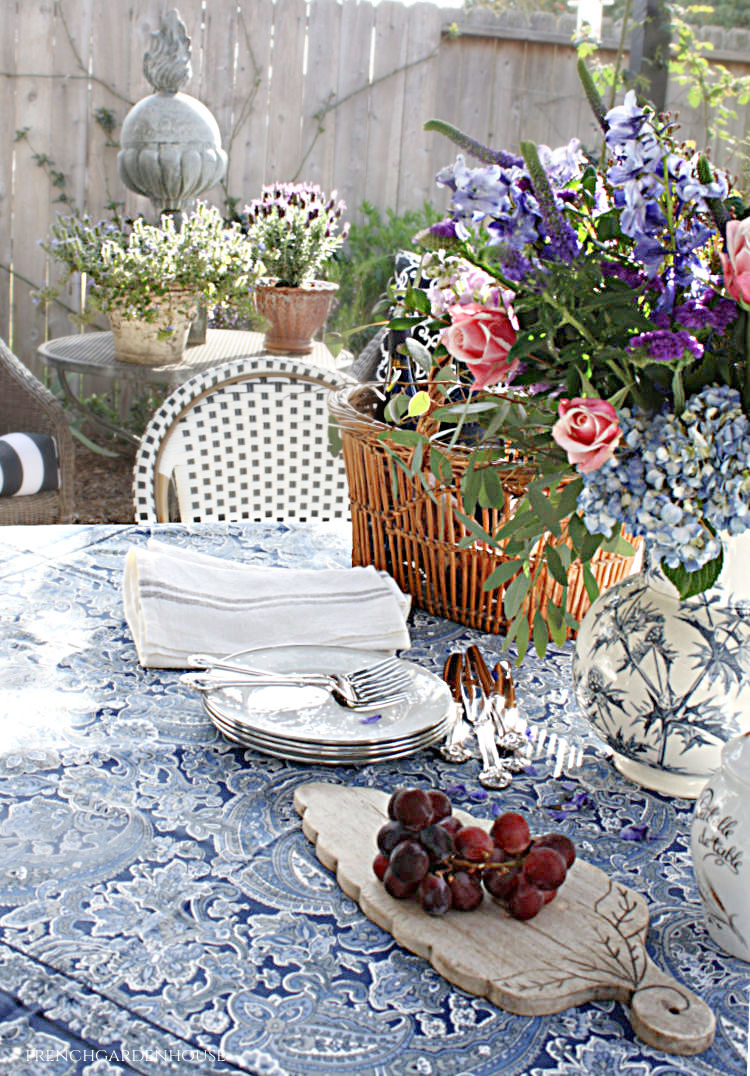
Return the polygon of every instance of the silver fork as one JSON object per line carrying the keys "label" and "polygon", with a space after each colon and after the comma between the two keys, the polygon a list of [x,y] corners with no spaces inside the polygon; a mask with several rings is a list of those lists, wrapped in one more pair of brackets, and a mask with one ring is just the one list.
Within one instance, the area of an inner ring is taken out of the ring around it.
{"label": "silver fork", "polygon": [[[351,673],[299,674],[277,673],[232,661],[234,654],[219,660],[206,655],[191,655],[189,664],[204,666],[203,671],[184,674],[180,681],[199,691],[210,691],[221,687],[264,686],[305,686],[320,687],[330,692],[338,703],[352,709],[364,709],[395,704],[407,697],[406,689],[411,685],[411,675],[396,658],[389,658]],[[230,676],[214,675],[215,671],[234,674]]]}
{"label": "silver fork", "polygon": [[467,650],[484,693],[489,699],[495,730],[495,742],[503,753],[500,759],[502,766],[513,774],[523,772],[533,760],[545,756],[547,760],[553,763],[553,777],[557,778],[564,772],[579,767],[583,761],[583,751],[555,733],[549,733],[544,727],[530,726],[519,714],[511,665],[505,661],[498,661],[491,674],[478,648],[472,645]]}
{"label": "silver fork", "polygon": [[558,778],[563,772],[580,767],[583,762],[583,750],[555,733],[550,733],[543,727],[529,724],[519,715],[511,667],[506,663],[498,662],[494,668],[496,691],[499,698],[500,726],[504,732],[496,738],[500,747],[513,751],[513,756],[502,761],[514,772],[519,772],[527,767],[531,761],[545,756],[548,761],[553,762],[553,778]]}

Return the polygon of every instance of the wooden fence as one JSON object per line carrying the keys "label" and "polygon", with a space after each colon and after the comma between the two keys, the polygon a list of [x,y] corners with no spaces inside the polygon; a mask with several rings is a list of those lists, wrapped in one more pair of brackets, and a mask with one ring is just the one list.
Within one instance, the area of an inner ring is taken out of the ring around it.
{"label": "wooden fence", "polygon": [[[555,146],[576,135],[590,141],[596,134],[576,76],[571,16],[499,17],[422,3],[315,0],[175,0],[192,39],[194,75],[186,89],[213,110],[230,157],[226,180],[204,196],[221,206],[230,197],[249,202],[266,182],[296,178],[317,182],[346,198],[352,220],[363,200],[400,212],[443,197],[433,183],[436,170],[454,158],[454,148],[444,139],[421,129],[428,118],[441,117],[496,147],[516,148],[521,137]],[[151,90],[142,73],[142,57],[166,7],[164,0],[0,0],[0,333],[33,368],[35,349],[45,338],[72,332],[68,316],[59,305],[36,306],[29,292],[55,275],[39,245],[65,198],[103,216],[108,202],[125,200],[127,212],[149,211],[146,201],[125,193],[116,169],[118,128],[131,105]],[[750,34],[737,32],[716,38],[716,56],[739,74],[750,73]],[[682,107],[684,135],[704,140],[698,113]],[[612,58],[617,27],[605,28],[603,59]],[[736,120],[739,136],[750,128],[750,105]],[[679,86],[671,87],[670,108],[684,105]],[[64,298],[76,310],[80,297],[70,293]]]}

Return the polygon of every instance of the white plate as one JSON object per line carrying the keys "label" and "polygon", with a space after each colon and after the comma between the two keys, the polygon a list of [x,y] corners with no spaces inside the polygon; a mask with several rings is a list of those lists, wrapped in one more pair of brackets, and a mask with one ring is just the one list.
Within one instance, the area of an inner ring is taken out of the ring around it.
{"label": "white plate", "polygon": [[215,727],[232,743],[255,750],[261,753],[289,761],[306,764],[337,765],[358,765],[370,764],[409,756],[442,740],[451,724],[447,720],[423,736],[411,741],[407,744],[394,747],[385,746],[357,753],[345,753],[339,749],[322,747],[315,749],[301,747],[297,749],[272,741],[259,741],[249,732],[243,733],[227,725],[216,716],[212,716],[211,720]]}
{"label": "white plate", "polygon": [[242,742],[252,741],[252,745],[265,746],[289,750],[315,759],[325,752],[328,756],[345,758],[379,756],[385,751],[394,751],[409,748],[417,749],[435,742],[446,735],[451,725],[450,715],[432,727],[414,736],[390,741],[372,742],[356,745],[348,744],[319,744],[309,741],[302,741],[265,734],[234,722],[215,713],[208,703],[207,708],[211,722],[224,733]]}
{"label": "white plate", "polygon": [[[413,663],[400,661],[400,665],[410,676],[404,700],[392,705],[360,711],[350,710],[337,704],[328,692],[318,688],[285,686],[247,687],[218,689],[204,695],[204,702],[216,716],[247,730],[304,744],[365,746],[407,739],[433,728],[445,718],[451,708],[451,696],[447,685],[437,676]],[[290,647],[251,651],[244,657],[248,664],[275,672],[353,672],[383,659],[383,652],[326,647]]]}

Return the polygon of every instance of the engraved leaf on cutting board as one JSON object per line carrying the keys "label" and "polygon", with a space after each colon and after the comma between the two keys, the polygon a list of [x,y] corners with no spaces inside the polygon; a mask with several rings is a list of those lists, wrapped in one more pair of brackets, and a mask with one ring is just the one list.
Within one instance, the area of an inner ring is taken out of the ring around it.
{"label": "engraved leaf on cutting board", "polygon": [[[643,942],[643,933],[647,923],[647,914],[642,903],[626,888],[608,880],[608,888],[593,904],[594,916],[584,920],[572,909],[575,924],[570,933],[571,942],[567,943],[561,933],[555,933],[554,942],[558,953],[547,958],[541,952],[536,964],[523,973],[512,977],[514,987],[522,991],[552,991],[568,987],[572,973],[584,984],[603,984],[618,983],[635,990],[646,973],[647,958]],[[566,959],[562,970],[559,956],[559,949],[565,950]]]}

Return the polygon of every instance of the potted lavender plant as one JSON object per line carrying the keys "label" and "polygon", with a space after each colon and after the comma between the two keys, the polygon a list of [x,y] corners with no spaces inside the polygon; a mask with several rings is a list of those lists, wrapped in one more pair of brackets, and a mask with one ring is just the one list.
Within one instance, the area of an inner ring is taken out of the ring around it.
{"label": "potted lavender plant", "polygon": [[328,260],[344,241],[347,228],[337,231],[346,203],[337,199],[335,190],[328,198],[316,184],[275,184],[264,186],[260,197],[245,207],[248,237],[263,260],[268,277],[257,286],[255,293],[256,309],[267,321],[265,346],[271,352],[308,354],[312,348],[312,336],[324,325],[338,284],[317,278]]}

